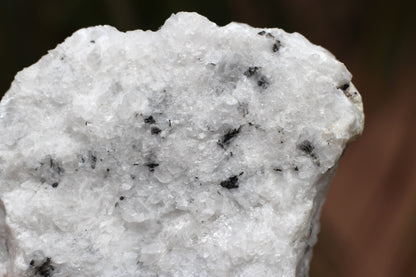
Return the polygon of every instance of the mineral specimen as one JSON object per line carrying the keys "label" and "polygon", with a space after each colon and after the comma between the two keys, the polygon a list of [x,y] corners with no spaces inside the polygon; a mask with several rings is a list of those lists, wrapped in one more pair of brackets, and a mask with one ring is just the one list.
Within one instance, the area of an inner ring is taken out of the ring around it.
{"label": "mineral specimen", "polygon": [[300,33],[289,34],[279,29],[258,29],[234,22],[221,28],[196,13],[179,13],[174,15],[156,32],[139,30],[123,33],[108,25],[79,30],[32,66],[19,72],[0,105],[0,274],[8,276],[306,276],[313,246],[317,238],[319,213],[330,181],[345,146],[362,132],[364,119],[361,98],[351,82],[351,73],[326,50],[309,42]]}

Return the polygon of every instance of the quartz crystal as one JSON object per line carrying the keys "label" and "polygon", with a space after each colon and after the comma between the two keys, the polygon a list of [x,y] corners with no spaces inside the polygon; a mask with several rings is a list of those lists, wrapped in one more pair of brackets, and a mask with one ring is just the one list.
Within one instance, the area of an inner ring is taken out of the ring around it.
{"label": "quartz crystal", "polygon": [[221,28],[197,13],[180,13],[171,16],[157,32],[137,30],[123,33],[110,26],[99,26],[79,30],[33,65],[18,73],[0,106],[0,276],[306,276],[319,227],[318,219],[328,186],[346,145],[362,132],[364,118],[361,97],[351,82],[351,73],[326,50],[311,43],[298,33],[289,34],[280,29],[255,28],[235,22]]}

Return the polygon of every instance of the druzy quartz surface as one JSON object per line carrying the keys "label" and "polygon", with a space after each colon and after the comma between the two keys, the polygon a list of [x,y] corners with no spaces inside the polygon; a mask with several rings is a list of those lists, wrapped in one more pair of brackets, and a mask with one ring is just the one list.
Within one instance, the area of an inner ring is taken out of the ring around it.
{"label": "druzy quartz surface", "polygon": [[278,29],[260,29],[236,22],[220,27],[196,13],[179,13],[171,16],[157,32],[137,30],[123,33],[110,26],[99,26],[79,30],[33,65],[19,72],[0,105],[0,276],[307,276],[309,263],[319,227],[319,214],[330,181],[346,145],[362,132],[364,120],[361,97],[351,82],[351,73],[325,49],[312,44],[299,33],[290,34]]}

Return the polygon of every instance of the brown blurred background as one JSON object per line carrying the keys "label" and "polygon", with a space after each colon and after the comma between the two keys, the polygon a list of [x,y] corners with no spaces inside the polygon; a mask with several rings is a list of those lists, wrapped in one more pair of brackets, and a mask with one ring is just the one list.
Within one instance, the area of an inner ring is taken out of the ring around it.
{"label": "brown blurred background", "polygon": [[220,25],[233,21],[244,22],[257,27],[279,27],[291,32],[296,31],[301,33],[314,43],[324,46],[344,62],[354,76],[353,81],[363,96],[366,115],[366,126],[363,136],[351,144],[343,158],[336,177],[331,186],[322,216],[322,226],[311,267],[311,277],[332,276],[376,276],[380,277],[401,276],[416,276],[416,53],[416,1],[324,0],[311,1],[303,0],[214,0],[206,1],[184,0],[159,0],[145,1],[123,0],[0,0],[0,95],[7,91],[15,73],[32,64],[79,28],[93,25],[110,24],[122,31],[137,29],[157,29],[172,13],[183,10],[199,12]]}

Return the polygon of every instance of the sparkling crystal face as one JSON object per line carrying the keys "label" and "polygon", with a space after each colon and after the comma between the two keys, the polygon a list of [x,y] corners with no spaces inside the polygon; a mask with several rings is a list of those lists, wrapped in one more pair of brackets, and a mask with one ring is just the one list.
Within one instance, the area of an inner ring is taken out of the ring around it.
{"label": "sparkling crystal face", "polygon": [[159,32],[137,31],[122,33],[109,26],[81,29],[34,65],[19,73],[0,105],[0,197],[4,205],[0,219],[8,247],[0,246],[0,273],[35,276],[290,276],[306,274],[318,228],[319,212],[336,165],[347,143],[362,132],[363,120],[361,97],[351,83],[351,73],[326,50],[309,42],[298,33],[289,34],[279,29],[258,29],[236,23],[221,27],[194,13],[180,13],[169,18]]}

